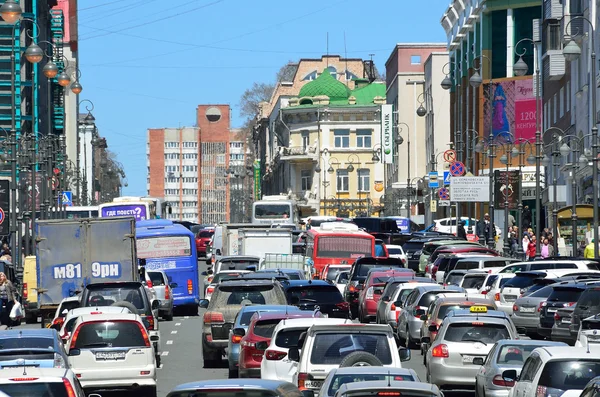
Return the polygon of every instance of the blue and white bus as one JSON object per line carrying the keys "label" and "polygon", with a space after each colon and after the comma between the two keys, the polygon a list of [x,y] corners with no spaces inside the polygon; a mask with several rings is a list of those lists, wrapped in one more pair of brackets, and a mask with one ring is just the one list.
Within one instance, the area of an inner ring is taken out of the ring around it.
{"label": "blue and white bus", "polygon": [[136,237],[137,255],[139,259],[145,259],[146,270],[163,270],[169,278],[169,283],[174,283],[171,289],[173,295],[175,307],[183,309],[192,315],[196,315],[200,298],[199,278],[197,254],[194,234],[182,225],[176,224],[169,220],[155,220],[137,221],[136,226]]}

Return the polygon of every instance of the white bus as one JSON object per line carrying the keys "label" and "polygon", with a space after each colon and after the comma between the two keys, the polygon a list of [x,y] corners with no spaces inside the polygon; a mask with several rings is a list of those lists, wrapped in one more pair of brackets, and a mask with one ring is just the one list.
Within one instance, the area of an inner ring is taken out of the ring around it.
{"label": "white bus", "polygon": [[166,205],[160,199],[151,197],[125,196],[115,198],[112,202],[99,205],[99,217],[132,216],[137,220],[158,219],[162,219],[166,218]]}
{"label": "white bus", "polygon": [[262,200],[253,203],[252,212],[252,223],[265,224],[298,224],[300,220],[298,208],[296,202],[283,195],[281,196],[263,196]]}
{"label": "white bus", "polygon": [[93,218],[99,218],[99,206],[66,206],[67,219]]}

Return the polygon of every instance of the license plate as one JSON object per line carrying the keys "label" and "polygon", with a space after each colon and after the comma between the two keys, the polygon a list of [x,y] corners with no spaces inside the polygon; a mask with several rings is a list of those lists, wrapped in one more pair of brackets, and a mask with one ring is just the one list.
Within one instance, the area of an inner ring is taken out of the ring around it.
{"label": "license plate", "polygon": [[309,380],[304,382],[306,388],[314,389],[318,389],[322,387],[323,381],[319,381]]}
{"label": "license plate", "polygon": [[571,319],[569,318],[563,318],[562,321],[563,324],[571,324]]}
{"label": "license plate", "polygon": [[94,357],[98,360],[113,360],[124,359],[126,356],[126,352],[96,352]]}
{"label": "license plate", "polygon": [[556,309],[549,309],[551,308],[547,309],[547,312],[550,313],[554,313],[558,310]]}
{"label": "license plate", "polygon": [[536,308],[534,307],[520,307],[519,310],[520,312],[525,313],[531,313],[535,312]]}
{"label": "license plate", "polygon": [[472,364],[475,357],[476,356],[470,356],[464,355],[462,358],[463,365],[464,364]]}
{"label": "license plate", "polygon": [[512,302],[516,300],[517,296],[515,295],[505,295],[504,297],[506,302]]}
{"label": "license plate", "polygon": [[8,365],[2,366],[2,369],[6,369],[23,368],[38,368],[39,366],[40,365],[35,365],[31,364],[33,365],[24,365],[26,366],[20,365]]}

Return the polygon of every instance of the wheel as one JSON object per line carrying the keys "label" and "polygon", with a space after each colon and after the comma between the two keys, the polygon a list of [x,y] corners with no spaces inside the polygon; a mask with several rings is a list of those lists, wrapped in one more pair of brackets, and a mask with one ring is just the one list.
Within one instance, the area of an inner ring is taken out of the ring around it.
{"label": "wheel", "polygon": [[144,397],[156,397],[157,395],[157,388],[155,387],[145,387],[140,389],[134,393],[135,396]]}
{"label": "wheel", "polygon": [[238,370],[236,369],[229,368],[228,373],[228,378],[231,379],[238,378]]}
{"label": "wheel", "polygon": [[410,349],[416,348],[416,347],[415,343],[411,341],[408,327],[407,325],[406,332],[405,347],[409,348]]}
{"label": "wheel", "polygon": [[189,305],[191,306],[187,307],[185,311],[187,315],[192,316],[198,316],[198,307],[194,305]]}
{"label": "wheel", "polygon": [[349,367],[372,366],[383,366],[382,362],[374,355],[370,353],[362,351],[356,351],[345,356],[340,363],[340,368]]}
{"label": "wheel", "polygon": [[218,365],[221,358],[221,356],[219,352],[214,352],[216,351],[208,350],[204,345],[203,347],[203,354],[204,368],[216,368]]}

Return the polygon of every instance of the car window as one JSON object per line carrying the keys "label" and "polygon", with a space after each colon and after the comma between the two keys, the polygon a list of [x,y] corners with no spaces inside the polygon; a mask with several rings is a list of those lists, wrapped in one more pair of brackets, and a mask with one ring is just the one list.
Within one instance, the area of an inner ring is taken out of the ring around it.
{"label": "car window", "polygon": [[536,277],[526,276],[520,276],[518,275],[514,277],[509,279],[505,282],[504,287],[511,288],[526,288],[534,284]]}
{"label": "car window", "polygon": [[516,265],[510,266],[499,272],[501,273],[514,273],[527,270],[527,265],[525,264],[521,265]]}
{"label": "car window", "polygon": [[[390,375],[387,373],[376,374],[370,373],[368,374],[358,374],[334,375],[331,380],[327,395],[334,396],[341,386],[348,383],[368,381],[417,381],[411,374],[397,375]],[[402,395],[406,395],[409,393],[402,393]],[[397,394],[389,394],[393,396]]]}
{"label": "car window", "polygon": [[531,382],[537,371],[537,369],[541,363],[541,361],[537,355],[531,356],[526,360],[524,365],[520,376],[519,381],[527,382]]}
{"label": "car window", "polygon": [[258,311],[258,307],[254,310],[247,310],[242,313],[240,318],[238,323],[242,326],[248,326],[250,323],[252,316]]}
{"label": "car window", "polygon": [[581,295],[576,307],[576,310],[580,309],[583,310],[594,310],[600,307],[600,288],[590,288],[585,291]]}
{"label": "car window", "polygon": [[332,281],[330,280],[334,280],[337,275],[340,271],[345,270],[345,269],[338,268],[334,267],[329,267],[326,275],[326,279]]}
{"label": "car window", "polygon": [[213,236],[214,232],[215,231],[199,231],[196,237],[199,238],[210,238]]}
{"label": "car window", "polygon": [[534,292],[529,295],[527,295],[528,297],[543,298],[547,298],[553,290],[554,289],[550,286],[544,286],[544,287]]}
{"label": "car window", "polygon": [[486,276],[486,275],[481,274],[483,275],[472,276],[468,276],[464,277],[463,281],[461,286],[464,288],[475,289],[480,289]]}
{"label": "car window", "polygon": [[270,319],[268,320],[264,320],[256,322],[253,329],[253,333],[258,336],[266,338],[271,338],[274,330],[281,320],[279,319]]}
{"label": "car window", "polygon": [[[438,319],[444,319],[447,314],[448,313],[453,310],[464,309],[468,309],[474,305],[468,304],[450,304],[446,305],[441,305],[437,316]],[[482,305],[488,307],[489,310],[495,310],[495,308],[491,305]],[[480,306],[479,303],[478,306]]]}
{"label": "car window", "polygon": [[224,273],[222,272],[215,275],[211,283],[213,284],[217,284],[222,281],[228,280],[235,279],[239,277],[245,273],[229,273],[231,272]]}
{"label": "car window", "polygon": [[298,345],[299,336],[309,328],[305,327],[307,328],[295,329],[286,330],[288,329],[281,329],[277,334],[275,338],[275,345],[279,347],[286,348],[293,347]]}
{"label": "car window", "polygon": [[163,274],[159,272],[147,272],[148,275],[154,286],[164,286],[165,284]]}
{"label": "car window", "polygon": [[563,360],[555,360],[547,362],[542,371],[538,384],[540,386],[561,390],[580,389],[584,389],[587,383],[592,379],[600,374],[600,360],[578,359],[567,359]]}
{"label": "car window", "polygon": [[455,269],[459,270],[466,269],[473,269],[478,268],[479,264],[479,262],[467,261],[460,261],[455,265]]}
{"label": "car window", "polygon": [[486,283],[485,281],[485,286],[487,287],[493,285],[494,283],[494,281],[496,281],[498,277],[497,275],[490,275],[492,276],[488,276]]}
{"label": "car window", "polygon": [[451,273],[453,274],[449,274],[445,281],[446,284],[451,285],[456,285],[456,286],[460,285],[461,280],[464,278],[465,274],[463,273]]}
{"label": "car window", "polygon": [[296,287],[290,288],[285,292],[289,303],[293,304],[310,302],[321,303],[339,303],[343,301],[343,297],[337,287],[333,286],[305,286],[301,287]]}
{"label": "car window", "polygon": [[67,321],[67,322],[64,327],[66,332],[69,333],[71,333],[76,322],[79,317],[74,317]]}
{"label": "car window", "polygon": [[594,263],[589,263],[588,265],[587,263],[587,268],[591,270],[600,270],[600,267],[599,269],[598,264]]}
{"label": "car window", "polygon": [[80,302],[78,301],[67,301],[61,303],[61,307],[59,311],[59,316],[61,317],[65,317],[67,312],[73,309],[81,307],[80,306]]}
{"label": "car window", "polygon": [[285,304],[286,302],[281,300],[279,290],[272,285],[258,285],[248,286],[240,284],[224,286],[225,285],[220,284],[213,295],[209,304],[210,308],[215,307],[222,307],[226,305],[241,305],[243,302],[255,304]]}
{"label": "car window", "polygon": [[54,350],[54,339],[48,338],[32,337],[18,338],[0,338],[0,350],[13,349],[33,348],[48,349]]}
{"label": "car window", "polygon": [[145,310],[145,314],[151,314],[151,309],[147,306],[139,287],[131,286],[114,286],[116,287],[106,286],[100,289],[91,289],[87,300],[83,305],[84,307],[97,306],[109,306],[117,302],[123,302],[123,301],[131,303],[134,307],[140,311],[138,314],[142,314]]}
{"label": "car window", "polygon": [[344,357],[353,352],[362,351],[370,353],[376,356],[384,365],[388,365],[392,364],[391,348],[386,334],[352,333],[323,333],[315,334],[313,346],[310,356],[310,361],[312,364],[329,365],[339,365]]}
{"label": "car window", "polygon": [[396,301],[400,301],[404,303],[407,299],[411,292],[413,292],[413,289],[408,288],[406,289],[399,290],[399,295],[396,299]]}
{"label": "car window", "polygon": [[399,248],[389,248],[388,246],[388,253],[390,254],[397,255],[401,255],[403,253],[401,249]]}
{"label": "car window", "polygon": [[216,267],[220,270],[246,270],[252,266],[258,266],[259,262],[258,261],[244,260],[226,260],[228,261],[223,261]]}
{"label": "car window", "polygon": [[503,267],[507,264],[506,261],[496,261],[488,260],[490,261],[485,261],[483,262],[483,266],[484,268],[499,267]]}
{"label": "car window", "polygon": [[75,341],[76,348],[88,348],[109,347],[113,348],[124,347],[146,347],[146,341],[138,323],[133,321],[103,321],[99,322],[93,322],[85,323],[81,325]]}
{"label": "car window", "polygon": [[557,301],[562,302],[576,302],[583,291],[581,289],[573,288],[555,288],[552,292],[548,297],[548,301],[551,302]]}
{"label": "car window", "polygon": [[431,301],[435,300],[437,295],[441,293],[451,293],[455,291],[449,291],[445,290],[447,291],[434,291],[426,292],[419,300],[418,306],[421,306],[428,307]]}
{"label": "car window", "polygon": [[5,384],[0,384],[0,391],[1,391],[12,397],[48,396],[57,397],[70,397],[63,382],[41,382],[37,383],[27,382],[20,382]]}
{"label": "car window", "polygon": [[525,360],[527,360],[532,352],[536,348],[540,345],[512,345],[508,344],[502,346],[497,357],[496,362],[501,365],[512,365],[521,366]]}
{"label": "car window", "polygon": [[[555,269],[568,269],[577,268],[577,265],[574,263],[555,263],[553,267]],[[532,266],[532,270],[534,270],[533,268],[533,264]]]}
{"label": "car window", "polygon": [[350,274],[347,272],[342,272],[341,274],[340,272],[338,279],[337,277],[338,283],[341,283],[346,284],[350,277]]}
{"label": "car window", "polygon": [[409,253],[412,253],[421,250],[423,247],[423,243],[411,242],[406,242],[402,247],[405,253],[411,252]]}
{"label": "car window", "polygon": [[492,344],[503,339],[510,339],[511,337],[509,332],[505,325],[501,324],[486,324],[482,322],[474,322],[472,323],[459,323],[449,324],[443,339],[452,342],[465,342],[472,343],[476,341],[480,341],[486,344]]}

